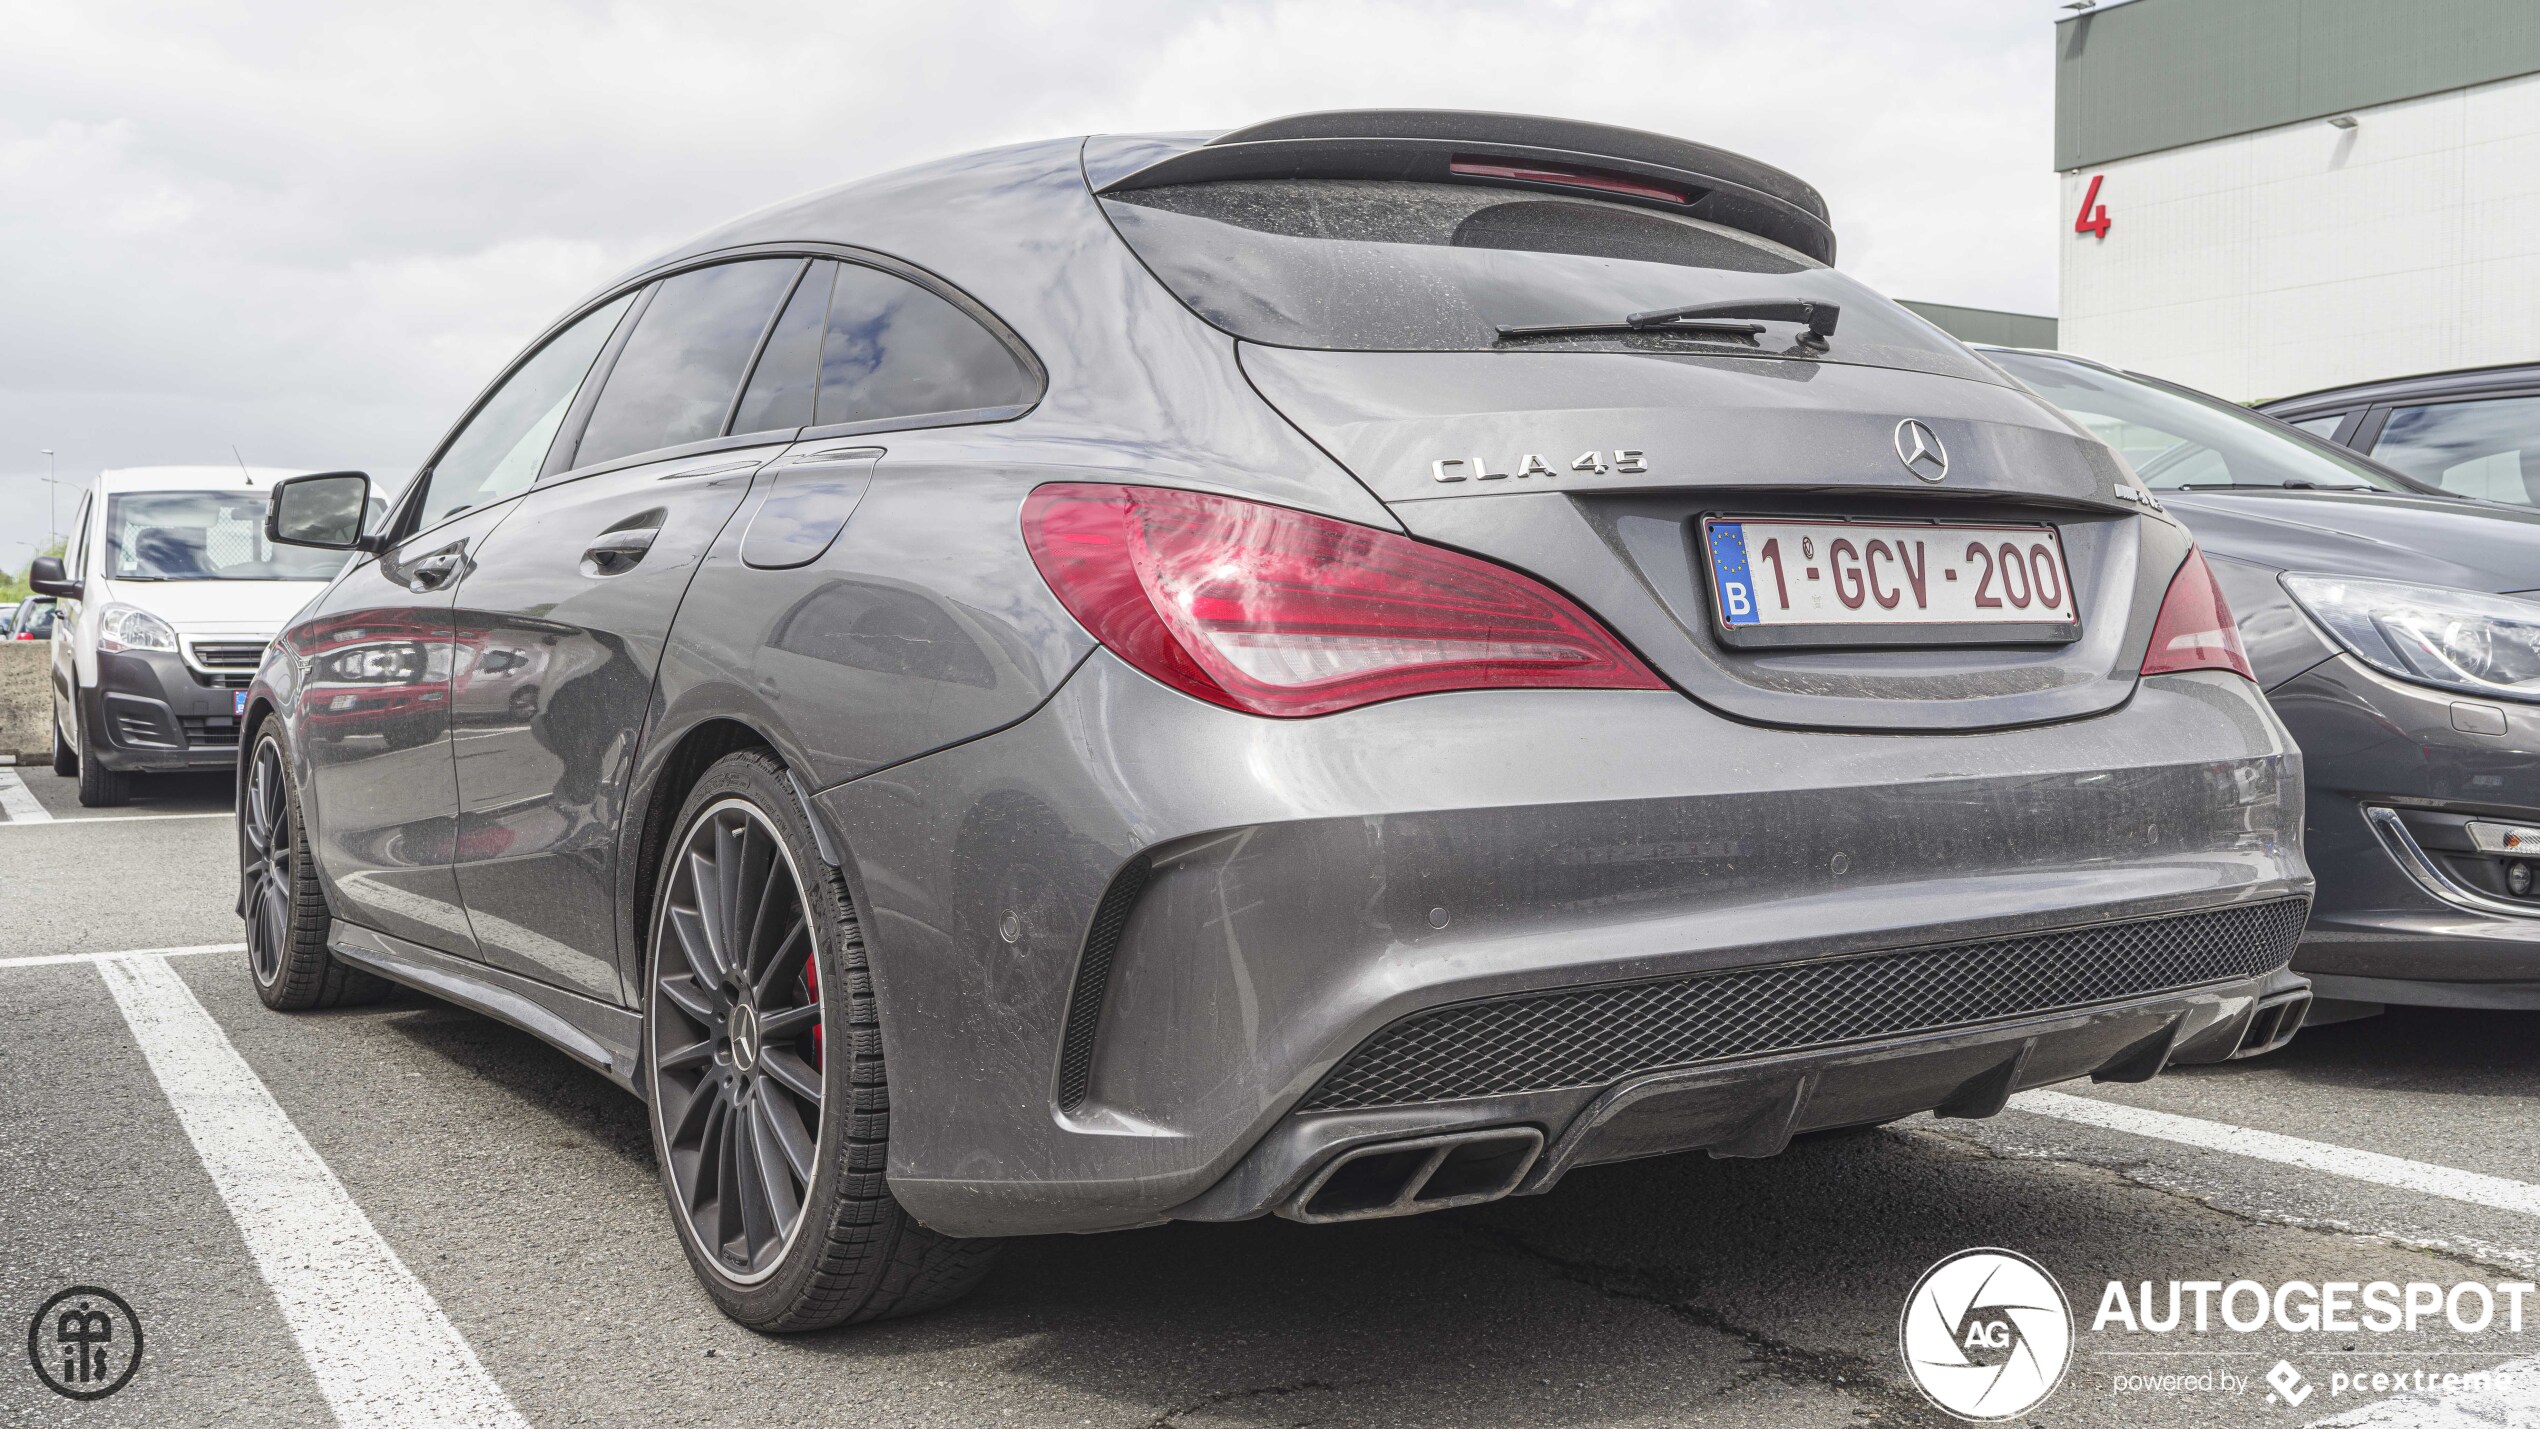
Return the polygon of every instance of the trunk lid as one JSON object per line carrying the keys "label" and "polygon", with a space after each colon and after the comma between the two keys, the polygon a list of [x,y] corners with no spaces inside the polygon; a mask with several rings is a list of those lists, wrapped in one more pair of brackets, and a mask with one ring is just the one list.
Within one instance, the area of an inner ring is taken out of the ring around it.
{"label": "trunk lid", "polygon": [[[2131,694],[2160,597],[2189,544],[2181,528],[2116,495],[2130,480],[2112,452],[2025,391],[1992,382],[1857,364],[1651,352],[1390,352],[1302,350],[1240,343],[1243,366],[1260,394],[1386,502],[1411,533],[1531,572],[1591,607],[1688,695],[1738,719],[1800,727],[1914,731],[1987,729],[2083,717],[2115,707]],[[1942,531],[1962,523],[2051,524],[2060,539],[2077,598],[2081,638],[2064,645],[1734,649],[1723,639],[1700,543],[1706,515],[1904,522]],[[1936,482],[1907,469],[1898,427],[1919,421],[1946,451],[1946,470]]]}

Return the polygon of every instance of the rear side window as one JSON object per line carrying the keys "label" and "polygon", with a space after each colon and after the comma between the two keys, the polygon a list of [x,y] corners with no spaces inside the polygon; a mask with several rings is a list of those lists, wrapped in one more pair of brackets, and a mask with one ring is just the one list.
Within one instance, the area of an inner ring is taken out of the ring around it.
{"label": "rear side window", "polygon": [[1024,405],[1034,400],[1037,384],[1012,352],[981,325],[947,301],[906,280],[869,267],[841,264],[832,293],[820,361],[816,421],[823,426]]}
{"label": "rear side window", "polygon": [[[1274,345],[1333,351],[1638,350],[1784,357],[1898,367],[2001,382],[1985,365],[1944,334],[1865,287],[1796,251],[1724,226],[1634,205],[1479,185],[1336,179],[1211,181],[1124,192],[1102,200],[1118,231],[1157,277],[1203,319],[1235,336]],[[1620,323],[1629,314],[1706,303],[1794,300],[1830,302],[1842,309],[1837,331],[1823,354],[1798,348],[1794,324],[1768,321],[1761,333],[1658,331],[1509,337],[1501,327]]]}
{"label": "rear side window", "polygon": [[2371,453],[2376,460],[2465,496],[2524,505],[2540,505],[2540,397],[2517,397],[2396,408],[2391,412]]}
{"label": "rear side window", "polygon": [[609,303],[558,335],[523,365],[481,406],[432,467],[424,496],[422,525],[429,526],[470,509],[503,500],[528,488],[540,470],[552,442],[592,364],[631,302],[631,295]]}
{"label": "rear side window", "polygon": [[1038,378],[1005,343],[960,308],[909,280],[860,264],[823,261],[813,265],[779,318],[742,401],[732,430],[743,432],[794,426],[901,421],[1027,406],[1038,398]]}
{"label": "rear side window", "polygon": [[750,362],[778,304],[804,265],[799,257],[738,262],[689,271],[664,280],[619,355],[592,410],[571,464],[577,467],[720,436]]}
{"label": "rear side window", "polygon": [[2293,421],[2288,424],[2325,440],[2332,440],[2345,419],[2345,413],[2335,413]]}

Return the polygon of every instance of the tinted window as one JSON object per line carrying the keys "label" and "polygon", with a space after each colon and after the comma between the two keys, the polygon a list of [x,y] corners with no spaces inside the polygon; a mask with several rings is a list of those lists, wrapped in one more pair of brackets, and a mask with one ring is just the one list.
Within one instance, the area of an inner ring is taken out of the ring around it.
{"label": "tinted window", "polygon": [[[1345,350],[1449,351],[1583,349],[1747,354],[1911,368],[1999,383],[1993,372],[1950,338],[1857,283],[1791,249],[1730,228],[1658,210],[1602,200],[1547,197],[1494,186],[1362,180],[1304,179],[1197,183],[1128,192],[1103,200],[1118,230],[1157,276],[1205,320],[1235,336],[1290,347]],[[1795,325],[1776,321],[1754,336],[1719,330],[1504,337],[1501,327],[1619,322],[1632,313],[1704,303],[1801,299],[1831,302],[1842,309],[1832,344],[1823,354],[1798,349]]]}
{"label": "tinted window", "polygon": [[1014,354],[996,337],[952,304],[901,278],[859,265],[841,264],[834,284],[821,356],[816,422],[823,425],[1022,405],[1035,400],[1037,383]]}
{"label": "tinted window", "polygon": [[1996,363],[2118,451],[2146,485],[2164,490],[2206,487],[2292,487],[2337,490],[2407,490],[2402,482],[2340,452],[2341,448],[2316,446],[2235,405],[2170,389],[2079,363],[2018,353],[1994,352]]}
{"label": "tinted window", "polygon": [[2337,413],[2293,421],[2288,424],[2326,440],[2333,440],[2337,431],[2344,421],[2345,414]]}
{"label": "tinted window", "polygon": [[2540,397],[2521,397],[2398,408],[2391,413],[2372,452],[2375,459],[2462,495],[2517,504],[2540,505]]}
{"label": "tinted window", "polygon": [[836,263],[820,260],[803,276],[769,338],[752,375],[731,430],[738,434],[806,426],[812,423],[824,324]]}
{"label": "tinted window", "polygon": [[268,503],[265,491],[259,489],[234,492],[206,491],[138,492],[112,495],[106,506],[106,575],[117,580],[180,581],[221,580],[325,580],[335,575],[347,562],[345,552],[273,545],[265,539],[263,525]]}
{"label": "tinted window", "polygon": [[540,470],[553,439],[593,361],[631,301],[631,295],[604,306],[554,338],[501,386],[446,449],[431,471],[423,505],[422,524],[430,526],[466,510],[503,500],[528,488]]}
{"label": "tinted window", "polygon": [[790,258],[724,264],[680,274],[664,281],[619,355],[593,409],[571,464],[581,466],[721,435],[746,370],[780,298],[802,267],[802,259]]}

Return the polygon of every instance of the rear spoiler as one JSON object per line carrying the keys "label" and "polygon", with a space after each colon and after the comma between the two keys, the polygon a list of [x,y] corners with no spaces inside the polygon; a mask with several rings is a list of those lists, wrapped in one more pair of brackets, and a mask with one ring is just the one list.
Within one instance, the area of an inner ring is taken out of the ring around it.
{"label": "rear spoiler", "polygon": [[1361,110],[1301,114],[1239,129],[1144,165],[1099,187],[1102,194],[1213,180],[1285,178],[1349,178],[1483,183],[1561,193],[1593,192],[1598,198],[1686,214],[1774,241],[1832,265],[1837,247],[1824,201],[1813,187],[1780,170],[1726,150],[1643,131],[1571,120],[1481,112],[1428,110]]}

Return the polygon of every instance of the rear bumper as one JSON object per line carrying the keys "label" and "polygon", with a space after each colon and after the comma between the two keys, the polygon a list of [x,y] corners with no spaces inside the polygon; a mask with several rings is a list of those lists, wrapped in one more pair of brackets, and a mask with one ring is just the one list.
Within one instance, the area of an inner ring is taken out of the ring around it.
{"label": "rear bumper", "polygon": [[[1401,1020],[1457,1004],[1921,953],[2302,898],[2300,760],[2250,685],[2223,674],[2150,679],[2115,713],[2062,725],[1970,735],[1868,736],[1767,729],[1726,720],[1673,693],[1531,691],[1422,697],[1304,722],[1241,717],[1166,691],[1098,651],[1040,712],[1003,732],[826,790],[814,802],[841,838],[866,921],[893,1089],[892,1188],[920,1219],[954,1234],[1039,1233],[1257,1213],[1372,1118],[1392,1133],[1463,1124],[1496,1093],[1413,1107],[1307,1107],[1344,1059]],[[2160,1026],[2177,1052],[2231,1041],[2290,947],[2265,958],[2189,969],[2168,985],[2090,984],[2071,1002],[1987,1005],[1957,1019],[1850,1022],[1803,1048],[1772,1042],[1654,1053],[1695,1065],[1615,1065],[1518,1092],[1555,1168],[1607,1153],[1561,1148],[1582,1111],[1610,1091],[1654,1075],[1736,1084],[1740,1106],[1796,1058],[1827,1065],[1791,1130],[1930,1110],[2034,1037],[2020,1087],[2101,1071]],[[1914,1066],[1893,1103],[1843,1069],[1902,1058]],[[1808,992],[1748,987],[1746,1004],[1810,1006]],[[1893,986],[1862,1004],[1874,1010],[1915,994]],[[1696,1126],[1675,1147],[1720,1144]]]}
{"label": "rear bumper", "polygon": [[1699,1149],[1723,1158],[1777,1155],[1796,1134],[1883,1122],[1926,1111],[1960,1119],[1992,1116],[2017,1092],[2084,1077],[2117,1082],[2146,1081],[2174,1062],[2222,1060],[2234,1053],[2261,1004],[2299,988],[2298,980],[2264,974],[2060,1015],[1738,1061],[1648,1072],[1606,1085],[1474,1099],[1430,1106],[1299,1113],[1280,1122],[1223,1181],[1171,1213],[1176,1219],[1233,1220],[1274,1212],[1306,1219],[1336,1219],[1307,1210],[1323,1168],[1361,1148],[1490,1128],[1528,1128],[1543,1135],[1542,1153],[1509,1186],[1509,1194],[1540,1194],[1577,1167]]}

